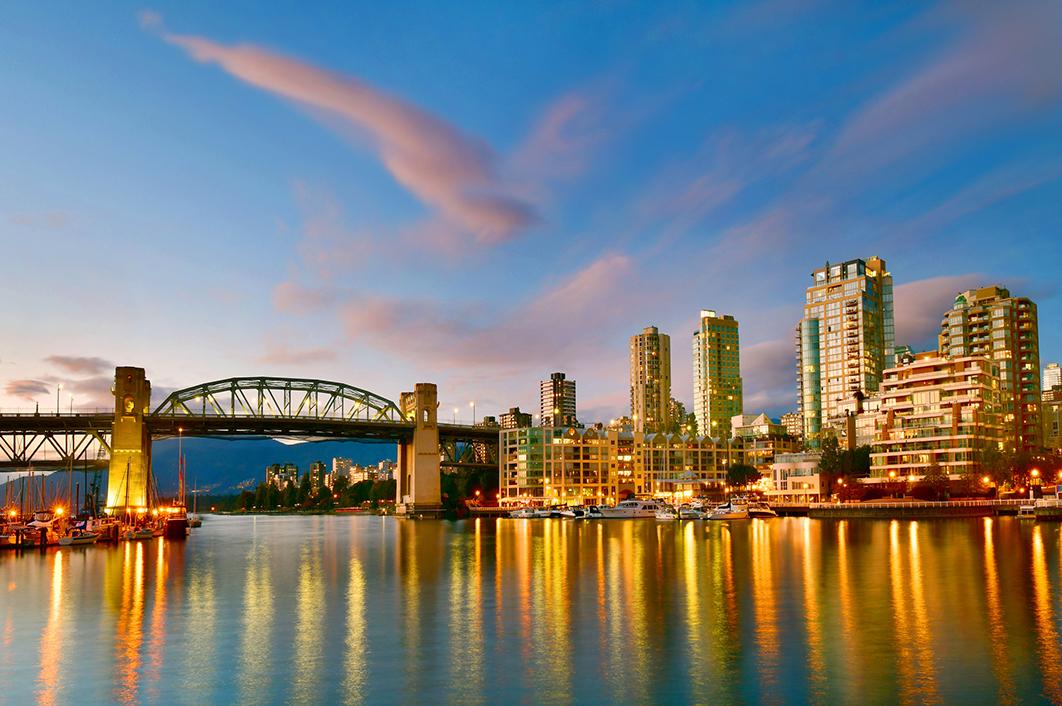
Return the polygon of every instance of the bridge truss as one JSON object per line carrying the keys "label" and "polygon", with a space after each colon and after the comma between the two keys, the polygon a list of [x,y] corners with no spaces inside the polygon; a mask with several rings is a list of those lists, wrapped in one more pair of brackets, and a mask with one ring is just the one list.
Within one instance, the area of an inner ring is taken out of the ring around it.
{"label": "bridge truss", "polygon": [[0,468],[6,469],[51,468],[61,468],[69,465],[105,467],[111,452],[110,440],[113,415],[109,414],[35,415],[0,415]]}

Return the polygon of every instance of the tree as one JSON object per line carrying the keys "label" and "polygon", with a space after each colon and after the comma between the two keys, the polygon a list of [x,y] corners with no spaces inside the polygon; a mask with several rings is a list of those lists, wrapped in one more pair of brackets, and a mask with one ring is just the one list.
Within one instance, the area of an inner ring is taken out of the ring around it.
{"label": "tree", "polygon": [[949,495],[949,476],[942,468],[935,457],[931,462],[921,480],[915,488],[915,496],[933,500],[946,500]]}
{"label": "tree", "polygon": [[761,478],[762,474],[754,467],[744,464],[734,464],[727,470],[727,480],[729,485],[734,486],[745,486],[756,482]]}

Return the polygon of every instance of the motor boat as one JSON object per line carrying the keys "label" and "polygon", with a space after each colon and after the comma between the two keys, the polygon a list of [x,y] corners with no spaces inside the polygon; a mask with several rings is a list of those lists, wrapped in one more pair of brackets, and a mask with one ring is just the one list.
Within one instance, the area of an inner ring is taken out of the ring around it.
{"label": "motor boat", "polygon": [[778,517],[777,512],[772,509],[765,501],[753,501],[748,504],[748,513],[751,518],[767,518]]}
{"label": "motor boat", "polygon": [[154,531],[149,527],[142,527],[144,528],[135,529],[131,528],[122,535],[123,540],[135,541],[151,539],[155,536]]}
{"label": "motor boat", "polygon": [[667,507],[664,503],[653,499],[642,500],[630,499],[621,502],[614,507],[601,507],[600,511],[603,519],[624,519],[647,518],[651,519],[656,517],[656,512]]}
{"label": "motor boat", "polygon": [[657,520],[668,521],[674,521],[680,518],[679,512],[675,508],[665,505],[655,512],[655,517]]}
{"label": "motor boat", "polygon": [[680,506],[678,511],[680,519],[703,519],[706,515],[705,511],[690,504]]}
{"label": "motor boat", "polygon": [[604,516],[601,510],[601,506],[592,505],[585,507],[584,519],[602,519]]}
{"label": "motor boat", "polygon": [[748,506],[746,502],[742,499],[734,498],[727,502],[719,505],[714,508],[708,516],[708,520],[724,520],[747,519],[750,517]]}
{"label": "motor boat", "polygon": [[561,517],[569,519],[576,519],[583,518],[586,514],[585,508],[570,506],[560,511]]}
{"label": "motor boat", "polygon": [[100,536],[99,534],[82,530],[73,530],[71,534],[59,538],[58,542],[59,546],[67,547],[68,546],[78,546],[91,545],[96,543]]}
{"label": "motor boat", "polygon": [[531,507],[522,507],[509,512],[509,518],[524,519],[535,517],[535,509]]}

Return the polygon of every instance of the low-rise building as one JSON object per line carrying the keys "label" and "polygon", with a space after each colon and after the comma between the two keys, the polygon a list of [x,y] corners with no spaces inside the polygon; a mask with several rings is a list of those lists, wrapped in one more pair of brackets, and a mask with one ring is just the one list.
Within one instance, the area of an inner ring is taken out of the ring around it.
{"label": "low-rise building", "polygon": [[933,352],[916,355],[911,363],[885,370],[880,395],[881,405],[874,451],[871,455],[871,476],[921,476],[931,464],[936,463],[948,474],[980,473],[980,458],[989,449],[1000,449],[1006,437],[1001,418],[999,369],[984,356],[941,357]]}
{"label": "low-rise building", "polygon": [[757,415],[735,415],[731,419],[732,438],[742,439],[746,463],[755,467],[763,473],[767,473],[777,454],[798,452],[802,449],[802,442],[789,434],[784,426],[770,418],[764,413]]}
{"label": "low-rise building", "polygon": [[708,437],[665,434],[648,434],[597,426],[588,428],[533,427],[500,431],[500,502],[504,504],[613,504],[626,495],[691,496],[721,491],[725,484],[728,465],[745,461],[741,443],[719,443]]}
{"label": "low-rise building", "polygon": [[265,476],[265,482],[272,484],[279,489],[284,489],[290,484],[298,485],[299,479],[299,473],[297,465],[288,463],[290,464],[272,464],[266,467]]}
{"label": "low-rise building", "polygon": [[765,493],[771,501],[780,502],[807,503],[821,500],[819,465],[821,454],[817,452],[800,452],[798,453],[778,454],[770,467],[770,474],[764,483]]}
{"label": "low-rise building", "polygon": [[522,412],[518,406],[512,408],[506,413],[499,415],[499,422],[502,429],[511,429],[529,427],[532,425],[532,413]]}

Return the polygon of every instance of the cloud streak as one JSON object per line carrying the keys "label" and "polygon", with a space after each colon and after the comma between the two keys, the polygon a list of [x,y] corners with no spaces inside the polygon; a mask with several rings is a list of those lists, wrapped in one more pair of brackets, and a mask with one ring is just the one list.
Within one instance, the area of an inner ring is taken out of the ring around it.
{"label": "cloud streak", "polygon": [[195,61],[216,64],[234,77],[250,85],[336,117],[369,136],[382,163],[394,178],[422,201],[439,210],[448,221],[469,231],[481,242],[490,243],[507,240],[538,221],[534,206],[514,196],[497,174],[495,155],[485,143],[465,134],[442,119],[353,77],[341,75],[253,45],[224,45],[200,36],[164,34],[164,40],[184,50]]}
{"label": "cloud streak", "polygon": [[114,368],[114,364],[107,360],[97,357],[66,356],[62,355],[53,355],[45,358],[45,362],[49,363],[68,373],[76,375],[96,375]]}
{"label": "cloud streak", "polygon": [[987,285],[986,276],[975,273],[935,277],[904,283],[896,286],[894,290],[894,315],[896,327],[896,343],[900,345],[910,345],[917,350],[923,348],[934,348],[944,313],[952,306],[956,295],[961,291]]}
{"label": "cloud streak", "polygon": [[7,382],[5,386],[5,393],[11,396],[32,401],[36,396],[51,393],[52,389],[44,381],[29,379],[18,379]]}

